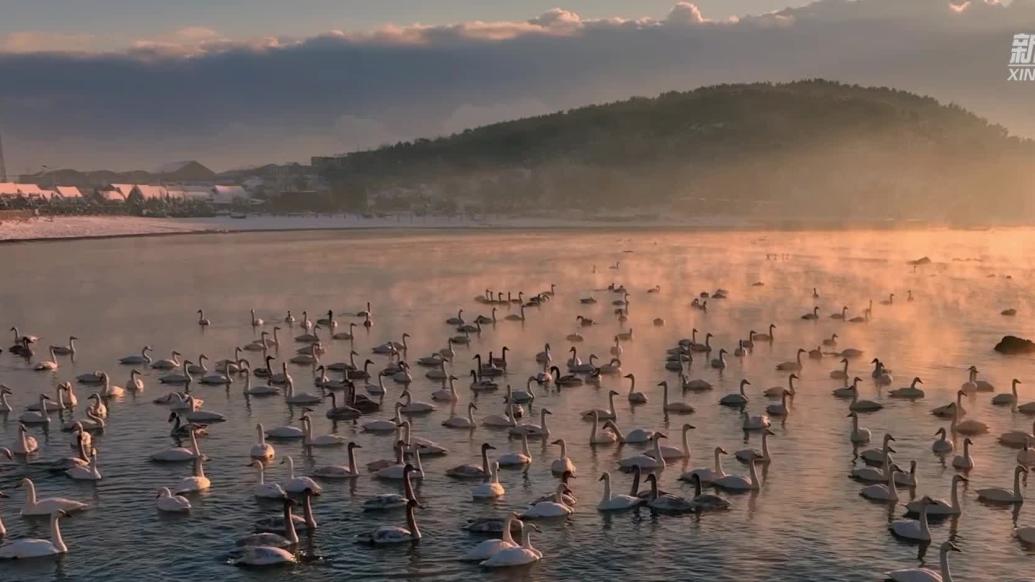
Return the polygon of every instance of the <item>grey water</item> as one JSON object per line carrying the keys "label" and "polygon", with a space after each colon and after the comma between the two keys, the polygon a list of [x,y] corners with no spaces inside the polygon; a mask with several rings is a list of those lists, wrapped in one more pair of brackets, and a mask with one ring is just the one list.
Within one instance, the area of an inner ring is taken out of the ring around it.
{"label": "grey water", "polygon": [[[96,437],[103,481],[84,485],[31,463],[68,455],[70,436],[53,423],[47,432],[31,427],[42,449],[31,461],[0,465],[0,511],[10,538],[48,536],[46,524],[17,516],[25,493],[15,486],[24,475],[33,478],[41,496],[64,496],[88,502],[91,508],[60,523],[70,553],[55,560],[0,564],[0,580],[203,580],[462,579],[519,579],[878,580],[886,570],[938,563],[938,543],[953,538],[964,552],[950,556],[954,574],[962,580],[1032,580],[1035,555],[1015,539],[1012,528],[1035,525],[1030,502],[1016,512],[979,503],[974,489],[1012,484],[1015,451],[995,442],[1001,432],[1032,429],[1032,418],[990,404],[990,392],[965,398],[968,417],[985,421],[991,432],[973,439],[976,465],[962,494],[960,519],[931,523],[933,543],[926,551],[893,538],[886,527],[905,510],[864,500],[848,474],[855,464],[846,402],[830,395],[839,358],[806,359],[787,419],[773,422],[772,460],[760,492],[728,496],[730,511],[680,517],[655,515],[646,509],[607,515],[597,512],[603,471],[611,471],[616,491],[626,492],[631,476],[617,471],[617,460],[643,450],[638,446],[588,446],[590,426],[579,413],[606,406],[608,389],[617,389],[617,424],[624,430],[642,426],[666,432],[676,447],[683,422],[692,423],[690,460],[672,463],[660,476],[661,487],[675,494],[693,495],[677,477],[688,468],[710,465],[712,448],[760,447],[758,433],[745,437],[738,414],[716,403],[747,377],[750,412],[761,414],[767,401],[760,390],[787,382],[774,366],[838,333],[838,346],[864,350],[850,370],[863,378],[861,397],[884,403],[884,410],[859,416],[877,446],[886,430],[895,434],[898,463],[918,460],[919,488],[899,490],[903,502],[920,494],[948,498],[953,467],[930,451],[936,429],[949,425],[929,409],[950,402],[972,364],[1002,393],[1019,377],[1022,403],[1035,400],[1035,359],[997,355],[991,348],[1003,334],[1034,336],[1035,230],[976,231],[757,232],[589,231],[255,233],[26,243],[0,246],[0,325],[41,336],[36,359],[47,358],[45,346],[81,337],[75,361],[63,356],[55,372],[36,372],[22,358],[0,353],[0,382],[12,388],[14,411],[0,418],[0,445],[10,446],[17,436],[17,416],[41,394],[85,371],[104,369],[122,386],[130,371],[116,360],[150,344],[159,358],[176,349],[188,357],[226,358],[290,311],[316,318],[332,309],[340,325],[363,320],[348,315],[373,304],[373,327],[358,327],[355,343],[325,339],[324,363],[347,360],[351,348],[383,367],[388,358],[371,354],[370,347],[409,333],[409,361],[444,347],[456,330],[443,322],[462,307],[468,320],[492,308],[473,300],[487,289],[531,295],[557,285],[553,300],[527,310],[524,323],[502,319],[518,307],[497,306],[498,320],[457,350],[450,370],[460,378],[458,415],[474,400],[480,416],[503,413],[502,392],[475,395],[467,388],[473,355],[509,347],[507,375],[499,381],[520,388],[540,369],[533,357],[548,342],[562,368],[576,328],[585,336],[577,353],[609,360],[614,334],[633,329],[633,339],[622,343],[621,373],[634,373],[649,403],[632,407],[625,398],[628,380],[604,375],[601,385],[539,390],[528,419],[549,407],[550,441],[564,437],[577,470],[572,486],[579,503],[572,518],[541,523],[532,543],[545,554],[541,563],[512,571],[490,572],[456,558],[484,538],[461,529],[469,518],[503,515],[556,488],[549,467],[559,447],[531,440],[533,462],[527,471],[502,470],[505,497],[491,503],[472,500],[469,483],[445,477],[446,468],[477,461],[480,443],[491,442],[500,453],[521,448],[499,429],[454,430],[443,427],[450,405],[413,419],[415,433],[449,448],[448,456],[422,459],[427,476],[416,488],[425,507],[416,513],[424,538],[415,546],[372,548],[354,544],[355,536],[382,524],[405,525],[402,513],[363,513],[360,503],[374,494],[399,491],[399,485],[363,475],[352,483],[328,481],[313,506],[320,528],[301,542],[308,559],[290,568],[256,572],[227,564],[234,540],[280,508],[252,497],[256,470],[246,466],[258,421],[269,427],[296,423],[301,410],[278,398],[244,398],[240,379],[227,388],[193,385],[206,407],[228,417],[200,441],[212,489],[191,499],[194,509],[186,516],[159,515],[154,506],[155,490],[191,473],[189,466],[149,463],[148,455],[171,445],[166,407],[151,401],[171,389],[158,383],[156,371],[144,369],[145,391],[110,401],[108,428]],[[750,329],[762,331],[776,324],[774,342],[761,342],[719,374],[698,356],[688,376],[713,382],[712,392],[672,394],[697,408],[691,415],[664,415],[659,380],[678,381],[664,366],[665,350],[696,329],[714,334],[711,345],[732,351]],[[358,464],[391,457],[394,437],[364,433],[352,422],[331,423],[316,405],[315,432],[334,432],[360,444]],[[279,443],[266,479],[285,480],[284,455],[294,456],[300,473],[319,464],[345,463],[344,448],[315,449],[309,458],[298,443]],[[913,402],[887,398],[888,389],[905,385],[921,376],[927,398]],[[630,294],[628,322],[615,319],[609,284],[625,285]],[[896,380],[886,389],[873,385],[868,360],[884,359]],[[414,366],[413,396],[426,402],[440,385]],[[871,320],[856,325],[827,317],[847,305],[853,318],[873,300]],[[281,323],[280,357],[295,355],[297,328]],[[289,366],[299,390],[315,391],[309,366]],[[694,296],[727,288],[728,299],[709,299],[707,312],[689,307]],[[389,380],[384,410],[371,416],[388,417],[402,387]],[[726,471],[746,475],[746,467],[730,457],[723,460]],[[76,385],[80,416],[90,387]],[[213,322],[205,329],[194,323],[200,307]],[[250,326],[250,308],[268,323],[260,329]],[[925,255],[934,262],[914,269],[907,261]],[[576,315],[593,318],[598,325],[577,328]],[[819,305],[818,322],[799,319]]]}

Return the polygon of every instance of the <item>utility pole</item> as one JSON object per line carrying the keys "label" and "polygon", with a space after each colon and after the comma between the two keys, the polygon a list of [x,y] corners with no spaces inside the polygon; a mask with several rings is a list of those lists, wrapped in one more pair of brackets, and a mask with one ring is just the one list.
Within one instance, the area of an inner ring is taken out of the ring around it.
{"label": "utility pole", "polygon": [[7,182],[7,174],[6,169],[3,152],[2,135],[0,133],[0,182]]}

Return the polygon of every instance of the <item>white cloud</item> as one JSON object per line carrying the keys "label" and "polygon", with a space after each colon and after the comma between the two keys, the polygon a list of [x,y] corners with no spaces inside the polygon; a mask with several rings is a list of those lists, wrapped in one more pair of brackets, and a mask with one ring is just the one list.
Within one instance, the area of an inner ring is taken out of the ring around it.
{"label": "white cloud", "polygon": [[10,33],[0,38],[0,53],[70,52],[81,52],[90,50],[94,48],[95,36],[87,34],[59,33],[35,31],[21,31]]}
{"label": "white cloud", "polygon": [[705,20],[697,6],[687,2],[678,2],[665,19],[665,24],[691,25],[703,23]]}
{"label": "white cloud", "polygon": [[[39,50],[90,50],[90,38],[48,38],[36,32],[2,38],[0,45],[0,111],[13,162],[76,165],[82,159],[97,165],[150,167],[169,160],[197,157],[219,168],[369,147],[412,137],[438,135],[486,123],[592,103],[718,83],[824,77],[853,83],[893,86],[961,104],[1022,134],[1035,136],[1035,115],[1030,111],[1035,84],[1006,82],[1010,40],[1014,32],[1035,30],[1035,1],[945,0],[821,0],[810,5],[732,21],[711,21],[695,5],[685,1],[655,19],[587,18],[559,7],[527,20],[493,22],[473,21],[444,25],[396,25],[368,31],[334,31],[308,38],[227,39],[221,32],[198,26],[138,40],[137,46],[119,52],[24,55]],[[78,145],[86,136],[101,145]]]}

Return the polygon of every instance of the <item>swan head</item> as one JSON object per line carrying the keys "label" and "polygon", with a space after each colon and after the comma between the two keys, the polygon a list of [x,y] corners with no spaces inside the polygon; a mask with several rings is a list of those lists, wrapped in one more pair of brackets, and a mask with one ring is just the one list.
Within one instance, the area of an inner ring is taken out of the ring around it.
{"label": "swan head", "polygon": [[597,481],[609,481],[610,479],[610,473],[608,472],[604,472]]}
{"label": "swan head", "polygon": [[751,383],[750,381],[746,379],[742,379],[741,382],[741,386],[751,385]]}
{"label": "swan head", "polygon": [[481,448],[483,451],[492,450],[496,450],[496,447],[487,442],[482,444]]}
{"label": "swan head", "polygon": [[807,350],[803,349],[805,348],[800,348],[797,350],[797,354],[806,353],[807,353]]}
{"label": "swan head", "polygon": [[696,429],[696,427],[690,424],[685,424],[682,426],[682,430],[684,433],[690,430]]}
{"label": "swan head", "polygon": [[719,454],[727,455],[729,454],[725,449],[721,447],[717,447],[717,449],[716,449]]}

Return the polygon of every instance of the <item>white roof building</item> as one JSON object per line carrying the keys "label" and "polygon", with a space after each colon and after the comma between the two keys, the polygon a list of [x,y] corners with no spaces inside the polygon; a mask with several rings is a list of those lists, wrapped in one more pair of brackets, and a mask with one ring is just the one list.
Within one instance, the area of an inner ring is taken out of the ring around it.
{"label": "white roof building", "polygon": [[82,193],[77,187],[73,186],[57,186],[56,190],[58,195],[62,198],[67,200],[72,199],[82,199],[83,197]]}
{"label": "white roof building", "polygon": [[249,197],[248,193],[240,186],[225,186],[215,185],[210,190],[212,203],[218,205],[229,205],[233,203],[237,200],[247,200]]}

